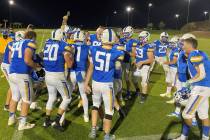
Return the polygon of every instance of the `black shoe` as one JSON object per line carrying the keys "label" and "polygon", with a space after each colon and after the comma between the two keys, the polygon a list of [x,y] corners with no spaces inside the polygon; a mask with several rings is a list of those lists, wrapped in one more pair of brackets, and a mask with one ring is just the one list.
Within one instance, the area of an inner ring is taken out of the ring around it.
{"label": "black shoe", "polygon": [[141,95],[140,94],[140,90],[141,89],[137,88],[135,94],[137,96]]}
{"label": "black shoe", "polygon": [[119,109],[119,114],[121,119],[122,117],[122,119],[126,117],[126,114],[124,110],[123,109]]}
{"label": "black shoe", "polygon": [[147,95],[141,94],[140,98],[140,102],[141,104],[145,103],[145,102],[147,99]]}
{"label": "black shoe", "polygon": [[65,131],[64,127],[61,126],[60,123],[54,122],[52,124],[53,128],[54,128],[60,131],[60,132],[64,132]]}
{"label": "black shoe", "polygon": [[9,105],[5,105],[4,107],[4,111],[9,111]]}
{"label": "black shoe", "polygon": [[45,119],[45,121],[43,125],[43,127],[47,128],[51,126],[52,122],[50,119]]}

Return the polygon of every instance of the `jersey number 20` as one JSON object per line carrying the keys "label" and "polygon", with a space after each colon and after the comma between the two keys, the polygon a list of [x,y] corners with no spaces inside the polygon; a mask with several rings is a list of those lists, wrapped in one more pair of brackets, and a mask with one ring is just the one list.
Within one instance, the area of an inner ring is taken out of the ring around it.
{"label": "jersey number 20", "polygon": [[52,61],[56,61],[57,59],[58,50],[59,46],[56,44],[49,45],[51,44],[45,46],[44,55],[44,60]]}
{"label": "jersey number 20", "polygon": [[[109,70],[110,61],[111,55],[112,54],[108,53],[107,54],[104,52],[97,51],[96,54],[95,59],[97,63],[98,61],[99,65],[100,66],[95,66],[95,68],[96,70],[108,72]],[[106,59],[105,60],[100,58],[100,56],[105,56]]]}

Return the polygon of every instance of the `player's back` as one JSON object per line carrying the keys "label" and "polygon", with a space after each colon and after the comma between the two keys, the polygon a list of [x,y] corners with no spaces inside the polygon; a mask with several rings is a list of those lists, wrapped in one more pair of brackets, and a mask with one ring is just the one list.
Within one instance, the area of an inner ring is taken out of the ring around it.
{"label": "player's back", "polygon": [[88,46],[84,44],[80,45],[75,44],[71,46],[74,47],[75,51],[74,59],[75,61],[73,65],[73,68],[70,70],[79,71],[86,71],[87,69],[88,54],[89,52],[89,46]]}
{"label": "player's back", "polygon": [[101,41],[99,41],[96,34],[91,34],[90,37],[91,46],[101,46]]}
{"label": "player's back", "polygon": [[94,66],[93,76],[93,80],[97,82],[113,82],[114,76],[115,67],[115,63],[119,57],[124,55],[123,51],[119,51],[113,48],[109,50],[107,50],[101,47],[91,47],[90,51],[92,59],[92,62]]}
{"label": "player's back", "polygon": [[66,47],[69,47],[68,44],[63,41],[57,41],[49,39],[50,40],[46,41],[44,49],[44,67],[46,71],[51,72],[64,72],[64,66],[65,62],[64,57],[64,52]]}
{"label": "player's back", "polygon": [[[169,57],[169,61],[173,61],[174,59],[174,57],[178,57],[179,53],[179,48],[172,48],[170,51]],[[173,64],[169,64],[170,67],[177,67],[177,63]]]}
{"label": "player's back", "polygon": [[203,64],[205,71],[206,74],[204,79],[198,82],[194,83],[194,85],[203,86],[205,86],[210,87],[210,62],[208,58],[208,55],[205,53],[201,51],[197,50],[194,51],[189,54],[188,61],[188,65],[191,77],[195,77],[197,73],[197,69],[196,71],[195,66],[198,66],[199,64]]}
{"label": "player's back", "polygon": [[3,63],[9,64],[10,63],[9,60],[9,53],[12,49],[13,43],[16,43],[13,41],[11,42],[9,42],[6,47],[4,53],[3,59]]}
{"label": "player's back", "polygon": [[10,73],[27,74],[29,74],[31,70],[31,67],[26,64],[24,60],[25,54],[26,47],[27,48],[31,49],[34,53],[35,55],[36,45],[34,41],[29,39],[25,39],[25,40],[18,41],[13,44],[12,49],[11,61],[10,68]]}

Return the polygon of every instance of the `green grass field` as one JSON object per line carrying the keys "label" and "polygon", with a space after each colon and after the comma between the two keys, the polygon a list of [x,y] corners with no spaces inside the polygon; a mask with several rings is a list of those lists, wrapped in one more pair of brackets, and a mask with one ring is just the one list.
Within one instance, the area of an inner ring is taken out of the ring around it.
{"label": "green grass field", "polygon": [[[162,136],[162,140],[166,139],[169,134],[175,133],[179,133],[181,129],[181,121],[177,119],[173,118],[168,118],[166,115],[173,111],[174,107],[173,105],[169,105],[165,103],[168,99],[159,98],[159,94],[165,92],[166,86],[164,79],[165,79],[162,68],[157,65],[152,73],[151,73],[149,89],[149,96],[148,100],[145,104],[141,104],[138,102],[138,98],[134,98],[130,101],[126,102],[127,106],[128,116],[123,120],[118,120],[119,116],[115,112],[113,124],[116,139],[126,140],[124,139],[133,140],[142,140],[146,139],[151,140],[157,140],[156,134]],[[39,104],[43,109],[38,111],[30,112],[29,121],[36,123],[36,128],[22,132],[17,132],[17,126],[11,127],[7,127],[8,112],[3,111],[8,85],[5,79],[1,77],[0,82],[0,140],[58,140],[56,139],[65,140],[88,140],[88,134],[92,123],[83,123],[82,108],[77,108],[78,99],[73,101],[70,106],[70,110],[66,116],[69,123],[65,132],[59,132],[51,128],[46,129],[42,127],[44,119],[45,110],[45,106],[47,99],[47,93],[43,93],[38,100]],[[210,39],[199,38],[199,49],[206,51],[210,56]],[[38,34],[38,45],[43,45],[40,41],[45,41],[50,35],[50,30],[37,30]],[[190,139],[198,139],[199,134],[197,128],[193,128]],[[159,39],[159,32],[153,32],[152,35],[152,40]],[[100,131],[98,139],[102,139],[104,134]],[[170,34],[179,34],[181,33],[172,31],[171,30]],[[149,138],[145,137],[149,135]],[[38,49],[41,50],[41,47]]]}

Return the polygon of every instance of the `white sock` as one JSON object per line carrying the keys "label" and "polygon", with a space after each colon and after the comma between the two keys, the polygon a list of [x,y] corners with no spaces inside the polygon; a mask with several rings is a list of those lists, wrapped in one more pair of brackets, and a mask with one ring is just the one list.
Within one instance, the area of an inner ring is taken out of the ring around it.
{"label": "white sock", "polygon": [[27,118],[23,116],[21,116],[20,119],[20,124],[24,124],[23,125],[27,122],[26,121]]}
{"label": "white sock", "polygon": [[202,140],[209,140],[209,137],[208,137],[204,135],[202,135]]}
{"label": "white sock", "polygon": [[176,107],[175,109],[175,113],[180,114],[181,110],[181,108],[180,107]]}
{"label": "white sock", "polygon": [[188,138],[188,137],[182,134],[180,138],[180,140],[187,140]]}
{"label": "white sock", "polygon": [[171,93],[172,87],[167,87],[167,92],[165,93]]}

